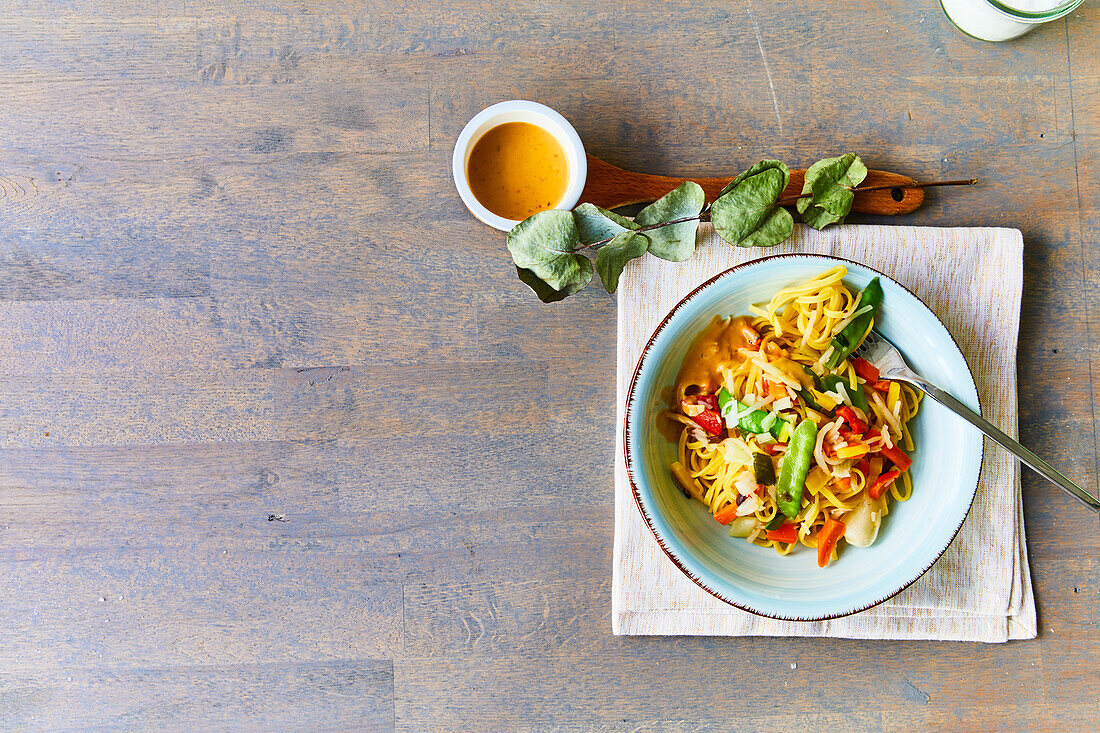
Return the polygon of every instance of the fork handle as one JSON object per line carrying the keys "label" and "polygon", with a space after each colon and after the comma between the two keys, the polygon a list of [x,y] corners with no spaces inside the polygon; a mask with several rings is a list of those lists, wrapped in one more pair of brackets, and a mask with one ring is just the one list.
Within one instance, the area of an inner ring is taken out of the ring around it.
{"label": "fork handle", "polygon": [[1024,464],[1078,499],[1094,511],[1100,512],[1100,500],[1088,493],[1031,451],[1009,436],[950,394],[921,378],[910,379],[913,384],[932,399],[948,408],[1020,459]]}

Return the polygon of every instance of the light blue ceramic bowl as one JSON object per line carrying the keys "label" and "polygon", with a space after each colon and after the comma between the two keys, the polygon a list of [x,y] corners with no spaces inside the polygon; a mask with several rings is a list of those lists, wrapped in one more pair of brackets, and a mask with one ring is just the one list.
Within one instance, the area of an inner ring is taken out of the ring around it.
{"label": "light blue ceramic bowl", "polygon": [[899,348],[912,368],[972,407],[979,410],[976,388],[967,364],[949,332],[927,306],[894,280],[865,266],[838,258],[810,255],[779,255],[749,262],[718,275],[692,292],[667,316],[651,338],[638,363],[628,395],[625,426],[627,468],[637,504],[662,549],[689,578],[716,597],[739,608],[768,617],[804,621],[838,617],[869,608],[899,593],[928,570],[952,542],[972,504],[982,463],[983,445],[980,434],[937,403],[926,399],[911,426],[916,448],[912,470],[914,489],[911,500],[893,504],[875,543],[869,548],[843,547],[836,562],[818,569],[815,552],[803,546],[787,557],[727,535],[727,529],[713,521],[704,505],[687,499],[673,482],[669,468],[677,449],[658,432],[656,421],[662,388],[672,384],[691,341],[715,316],[748,314],[750,304],[768,302],[776,291],[840,264],[847,266],[846,282],[857,290],[878,274],[885,294],[875,328]]}

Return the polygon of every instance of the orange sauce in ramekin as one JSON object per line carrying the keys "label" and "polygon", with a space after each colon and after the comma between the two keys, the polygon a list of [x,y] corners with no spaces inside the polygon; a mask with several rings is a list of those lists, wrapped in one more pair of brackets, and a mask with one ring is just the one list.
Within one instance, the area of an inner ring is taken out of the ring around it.
{"label": "orange sauce in ramekin", "polygon": [[540,211],[554,208],[561,200],[565,192],[569,176],[566,154],[561,145],[553,135],[537,125],[524,122],[507,122],[492,128],[477,141],[470,153],[467,165],[467,180],[476,199],[491,212],[506,219],[523,220]]}

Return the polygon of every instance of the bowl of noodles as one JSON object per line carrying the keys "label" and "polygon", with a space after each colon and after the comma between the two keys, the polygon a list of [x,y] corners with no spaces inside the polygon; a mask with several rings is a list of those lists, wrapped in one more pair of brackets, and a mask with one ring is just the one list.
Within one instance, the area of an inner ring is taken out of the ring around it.
{"label": "bowl of noodles", "polygon": [[624,427],[627,472],[638,509],[663,550],[686,576],[717,598],[746,611],[778,619],[808,621],[841,617],[889,600],[925,573],[951,543],[972,505],[981,468],[983,445],[979,433],[906,384],[886,380],[854,351],[872,329],[896,345],[914,370],[977,409],[977,392],[969,367],[949,332],[922,301],[887,276],[855,262],[820,255],[777,255],[742,264],[714,277],[684,298],[663,320],[643,350],[628,391]]}

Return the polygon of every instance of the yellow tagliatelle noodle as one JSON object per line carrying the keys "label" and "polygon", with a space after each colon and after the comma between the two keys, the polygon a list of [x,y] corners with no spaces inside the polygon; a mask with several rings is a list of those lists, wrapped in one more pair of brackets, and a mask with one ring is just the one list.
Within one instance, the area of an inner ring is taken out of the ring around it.
{"label": "yellow tagliatelle noodle", "polygon": [[[731,533],[785,555],[798,544],[816,548],[827,522],[834,536],[839,522],[848,543],[863,547],[873,542],[891,501],[905,501],[912,495],[908,456],[915,448],[908,424],[919,409],[921,394],[906,384],[876,382],[865,364],[858,364],[844,349],[836,355],[838,333],[855,334],[861,342],[873,326],[874,306],[861,304],[861,295],[845,285],[846,268],[839,266],[776,293],[768,303],[750,306],[751,316],[716,320],[696,339],[685,358],[676,384],[677,403],[662,415],[679,426],[677,460],[672,472],[687,494],[704,503],[717,520],[730,525]],[[768,479],[766,461],[777,477],[781,471],[793,427],[805,419],[817,425],[817,439],[796,514],[782,516],[774,483],[767,486],[756,479]],[[724,390],[727,400],[724,416],[716,403]],[[824,366],[839,354],[845,356],[834,369]]]}

